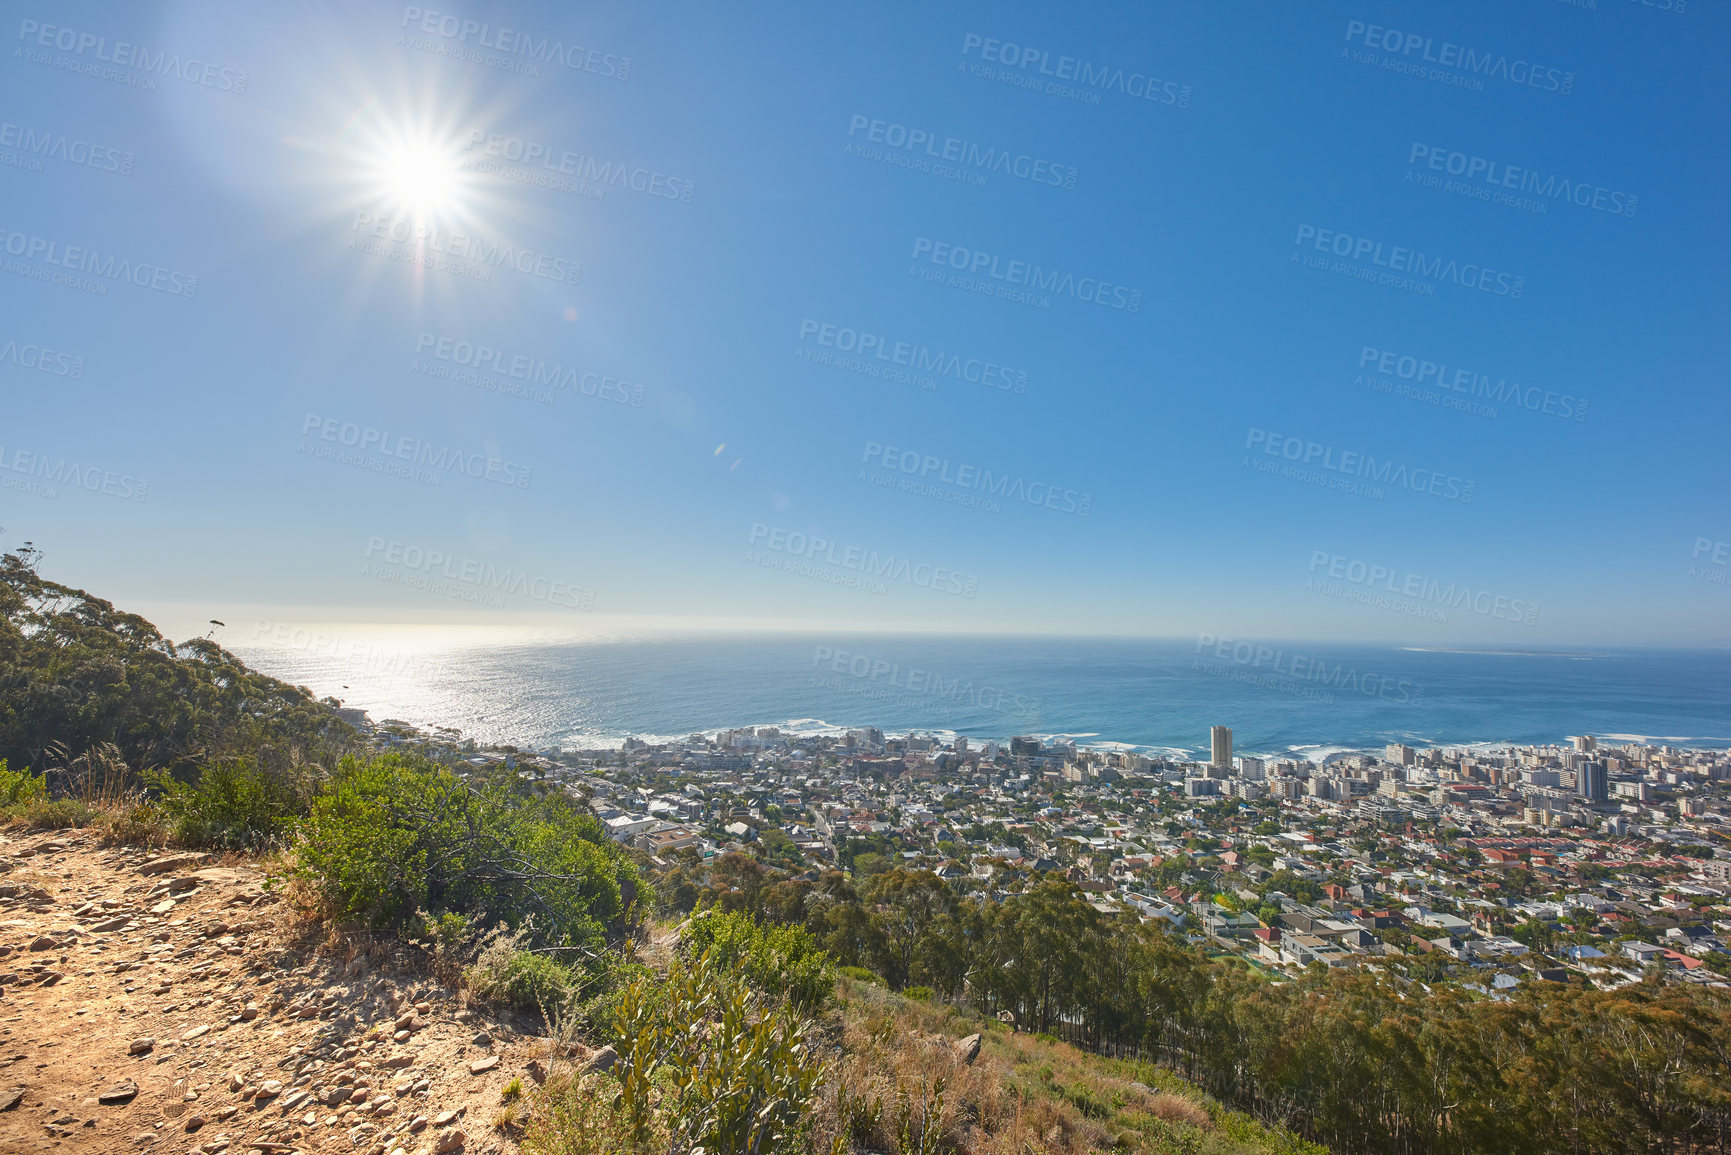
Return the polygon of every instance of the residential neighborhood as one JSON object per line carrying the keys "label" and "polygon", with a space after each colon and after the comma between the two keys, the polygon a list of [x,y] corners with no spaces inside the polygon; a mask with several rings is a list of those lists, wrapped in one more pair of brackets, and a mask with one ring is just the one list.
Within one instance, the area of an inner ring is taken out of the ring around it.
{"label": "residential neighborhood", "polygon": [[[862,729],[800,735],[760,726],[659,743],[627,740],[620,749],[503,753],[524,771],[587,797],[610,834],[664,869],[682,856],[742,854],[809,879],[837,869],[859,877],[899,867],[930,871],[958,892],[1002,899],[1054,871],[1069,879],[1101,913],[1163,921],[1214,956],[1235,956],[1272,977],[1314,966],[1391,968],[1426,981],[1456,981],[1493,995],[1519,982],[1585,980],[1602,987],[1634,982],[1656,970],[1673,981],[1725,986],[1731,967],[1731,758],[1724,752],[1575,738],[1561,745],[1418,749],[1400,745],[1322,760],[1232,754],[1230,730],[1217,726],[1209,761],[1178,761],[1027,735],[996,741]],[[384,723],[373,734],[383,744],[429,740],[401,723]],[[499,760],[496,748],[463,754],[476,767]]]}

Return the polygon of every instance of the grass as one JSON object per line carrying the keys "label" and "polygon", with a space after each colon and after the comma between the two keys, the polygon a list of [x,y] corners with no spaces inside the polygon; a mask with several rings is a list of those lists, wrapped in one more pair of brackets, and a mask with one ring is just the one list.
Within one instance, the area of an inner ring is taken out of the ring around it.
{"label": "grass", "polygon": [[[844,1136],[843,1151],[966,1150],[981,1155],[1022,1155],[1031,1150],[1066,1155],[1103,1150],[1169,1155],[1325,1155],[1322,1149],[1228,1109],[1173,1074],[1151,1064],[1101,1058],[1049,1037],[1014,1032],[949,1007],[895,996],[874,985],[843,979],[840,1013],[841,1065],[829,1080],[812,1121],[811,1151],[828,1151],[836,1136]],[[975,1031],[983,1034],[981,1055],[971,1066],[962,1063],[949,1043]]]}

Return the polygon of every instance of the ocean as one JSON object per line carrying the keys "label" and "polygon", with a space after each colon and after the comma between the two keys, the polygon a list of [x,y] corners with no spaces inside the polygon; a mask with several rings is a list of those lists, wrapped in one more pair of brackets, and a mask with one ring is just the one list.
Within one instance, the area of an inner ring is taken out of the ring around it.
{"label": "ocean", "polygon": [[864,727],[986,740],[1026,734],[1181,757],[1206,755],[1210,725],[1230,725],[1238,753],[1311,757],[1400,743],[1417,746],[1563,742],[1574,734],[1702,747],[1731,747],[1731,652],[1695,650],[1466,650],[1180,640],[838,636],[708,637],[574,643],[433,646],[373,645],[309,634],[297,644],[232,647],[259,669],[385,718],[457,728],[465,737],[541,749],[616,746],[629,736],[653,742],[731,727],[772,725],[800,734]]}

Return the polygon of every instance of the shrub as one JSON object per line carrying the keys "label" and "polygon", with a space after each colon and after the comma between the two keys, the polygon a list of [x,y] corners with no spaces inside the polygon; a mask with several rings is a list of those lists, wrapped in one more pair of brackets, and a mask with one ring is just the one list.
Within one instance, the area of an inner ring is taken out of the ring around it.
{"label": "shrub", "polygon": [[562,1019],[568,1012],[578,986],[570,969],[547,954],[536,954],[521,948],[522,933],[493,935],[481,949],[466,976],[475,995],[486,1001],[506,1004],[521,1011],[540,1011],[549,1021]]}
{"label": "shrub", "polygon": [[62,798],[50,800],[37,799],[19,804],[7,811],[8,821],[32,830],[55,830],[85,827],[99,823],[104,815],[79,800]]}
{"label": "shrub", "polygon": [[572,946],[571,959],[600,956],[608,930],[623,931],[633,920],[640,885],[632,862],[606,838],[596,817],[562,794],[543,794],[509,770],[471,785],[444,768],[417,758],[386,754],[366,761],[346,757],[323,795],[314,800],[299,853],[299,872],[340,917],[359,917],[379,926],[410,926],[450,911],[525,931],[524,946]]}
{"label": "shrub", "polygon": [[1149,1105],[1150,1113],[1162,1120],[1206,1130],[1212,1127],[1212,1120],[1205,1108],[1190,1098],[1167,1092],[1161,1092],[1153,1097]]}
{"label": "shrub", "polygon": [[752,993],[740,963],[726,964],[707,950],[694,961],[676,960],[664,983],[645,976],[624,989],[616,1032],[619,1040],[614,1108],[627,1124],[632,1143],[645,1147],[660,1133],[671,1133],[674,1149],[725,1155],[761,1155],[801,1149],[800,1130],[826,1074],[806,1039],[813,1025],[788,1004],[772,1008]]}
{"label": "shrub", "polygon": [[884,980],[874,972],[866,968],[855,966],[838,967],[837,974],[858,981],[881,987],[886,986]]}
{"label": "shrub", "polygon": [[32,775],[27,767],[21,771],[8,770],[6,759],[0,759],[0,807],[9,808],[42,800],[47,796],[46,775]]}
{"label": "shrub", "polygon": [[632,1143],[627,1123],[616,1107],[613,1096],[602,1092],[601,1083],[607,1076],[554,1075],[534,1098],[534,1109],[522,1142],[522,1150],[529,1155],[636,1155],[638,1148]]}
{"label": "shrub", "polygon": [[260,850],[279,843],[289,835],[295,824],[296,801],[285,781],[266,772],[252,757],[215,760],[202,766],[195,782],[182,782],[161,771],[145,771],[145,780],[162,793],[156,805],[172,837],[183,845],[251,850]]}
{"label": "shrub", "polygon": [[817,941],[804,927],[754,923],[746,912],[721,913],[707,910],[690,919],[683,936],[683,944],[689,956],[712,954],[718,966],[738,969],[747,983],[776,1000],[785,999],[796,1008],[809,1011],[819,1008],[834,994],[835,972],[829,956],[817,946]]}

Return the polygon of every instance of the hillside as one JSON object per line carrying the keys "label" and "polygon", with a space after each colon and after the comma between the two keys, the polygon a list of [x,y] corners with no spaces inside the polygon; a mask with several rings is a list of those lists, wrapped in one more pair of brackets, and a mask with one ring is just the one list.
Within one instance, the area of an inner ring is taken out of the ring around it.
{"label": "hillside", "polygon": [[141,618],[39,576],[30,553],[0,558],[0,998],[0,1151],[363,1152],[367,1155],[564,1154],[665,1151],[970,1152],[1085,1151],[1263,1153],[1321,1150],[1264,1129],[1153,1066],[1102,1059],[967,1010],[844,976],[804,927],[738,913],[702,912],[675,928],[650,918],[657,896],[633,855],[609,839],[588,806],[509,767],[374,749],[310,693],[256,673],[209,640],[174,645]]}

